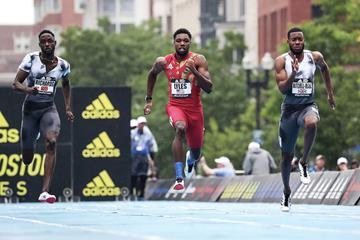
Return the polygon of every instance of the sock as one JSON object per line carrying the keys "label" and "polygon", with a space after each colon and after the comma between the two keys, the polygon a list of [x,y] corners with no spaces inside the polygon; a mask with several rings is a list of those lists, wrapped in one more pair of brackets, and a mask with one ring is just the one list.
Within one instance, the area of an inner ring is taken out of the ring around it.
{"label": "sock", "polygon": [[181,162],[175,162],[175,169],[176,175],[176,179],[183,179],[183,163]]}

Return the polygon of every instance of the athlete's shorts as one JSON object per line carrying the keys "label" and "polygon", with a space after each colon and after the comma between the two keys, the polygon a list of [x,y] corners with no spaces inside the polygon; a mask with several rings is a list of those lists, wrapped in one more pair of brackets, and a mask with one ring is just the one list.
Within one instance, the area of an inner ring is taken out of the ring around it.
{"label": "athlete's shorts", "polygon": [[22,117],[21,134],[21,148],[26,149],[33,150],[35,147],[36,140],[39,130],[44,137],[49,132],[54,132],[58,134],[60,131],[60,119],[55,104],[52,102],[41,102],[41,103],[25,101],[23,105]]}
{"label": "athlete's shorts", "polygon": [[176,122],[180,121],[184,121],[186,125],[185,127],[187,144],[189,148],[201,148],[203,144],[204,128],[204,120],[202,107],[194,109],[186,109],[168,104],[166,107],[166,109],[169,119],[170,124],[174,127]]}
{"label": "athlete's shorts", "polygon": [[304,127],[304,123],[305,117],[312,115],[316,117],[319,122],[320,117],[317,105],[314,103],[309,103],[311,104],[297,105],[281,104],[281,116],[279,124],[279,142],[282,152],[293,153],[298,135],[299,129],[300,127]]}

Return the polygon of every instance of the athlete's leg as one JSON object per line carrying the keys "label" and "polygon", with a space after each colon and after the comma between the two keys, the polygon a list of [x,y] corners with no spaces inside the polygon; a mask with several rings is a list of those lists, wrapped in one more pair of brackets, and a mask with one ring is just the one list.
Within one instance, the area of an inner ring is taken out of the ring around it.
{"label": "athlete's leg", "polygon": [[185,157],[183,145],[183,141],[185,137],[185,131],[186,123],[183,121],[177,121],[174,126],[175,128],[175,135],[174,139],[172,143],[172,149],[174,160],[175,160],[176,178],[183,178],[183,173],[182,175],[183,167],[183,160]]}
{"label": "athlete's leg", "polygon": [[284,194],[291,194],[290,184],[291,162],[294,156],[294,151],[297,138],[299,130],[299,127],[297,123],[296,112],[291,114],[292,113],[285,113],[283,109],[282,111],[279,128],[279,141],[282,152],[281,173],[283,183],[284,187]]}
{"label": "athlete's leg", "polygon": [[187,127],[186,117],[183,111],[183,110],[178,107],[169,105],[168,104],[166,108],[170,123],[175,130],[175,135],[172,144],[172,150],[175,163],[176,180],[177,179],[182,180],[183,178],[183,161],[185,157],[183,143],[183,141],[185,137],[186,125]]}
{"label": "athlete's leg", "polygon": [[317,128],[317,124],[320,119],[320,118],[317,106],[314,104],[312,105],[307,107],[303,110],[302,111],[298,118],[298,123],[299,125],[304,127],[304,150],[302,158],[300,159],[300,163],[305,166],[307,166],[308,159],[309,153],[310,153],[316,137]]}
{"label": "athlete's leg", "polygon": [[48,192],[49,190],[55,167],[56,163],[56,156],[57,140],[60,130],[60,119],[57,111],[55,106],[53,106],[44,113],[41,119],[40,124],[40,129],[43,136],[45,136],[45,141],[46,155],[44,167],[43,188],[42,187],[43,192]]}
{"label": "athlete's leg", "polygon": [[282,179],[284,187],[284,192],[285,194],[289,194],[291,193],[290,184],[291,163],[291,162],[294,156],[294,153],[290,153],[282,152],[281,172]]}
{"label": "athlete's leg", "polygon": [[42,192],[48,192],[49,190],[55,167],[56,163],[56,145],[57,141],[58,133],[52,132],[48,132],[45,137],[46,155],[44,167],[44,172],[43,183]]}
{"label": "athlete's leg", "polygon": [[304,150],[302,158],[300,160],[301,164],[306,165],[307,165],[308,156],[312,148],[313,144],[315,140],[317,129],[317,124],[318,120],[317,117],[310,115],[306,117],[305,116],[304,125]]}
{"label": "athlete's leg", "polygon": [[29,111],[25,111],[22,116],[21,133],[21,148],[23,163],[27,165],[28,165],[32,162],[34,154],[34,150],[36,146],[36,137],[38,133],[39,129],[39,122],[36,116],[37,114],[33,113]]}
{"label": "athlete's leg", "polygon": [[190,149],[190,154],[186,161],[188,166],[188,171],[191,172],[194,165],[199,159],[201,154],[201,148],[203,144],[204,130],[204,120],[202,108],[197,111],[195,112],[187,112],[187,116],[189,120],[189,125],[186,133],[187,143]]}

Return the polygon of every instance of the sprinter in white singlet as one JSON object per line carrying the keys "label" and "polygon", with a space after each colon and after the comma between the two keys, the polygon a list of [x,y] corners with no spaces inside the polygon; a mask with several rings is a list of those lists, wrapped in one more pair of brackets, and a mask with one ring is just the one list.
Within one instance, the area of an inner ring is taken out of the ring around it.
{"label": "sprinter in white singlet", "polygon": [[285,98],[281,106],[281,117],[279,127],[279,141],[282,153],[281,173],[284,186],[284,193],[281,201],[282,211],[290,211],[290,197],[291,191],[289,183],[291,168],[291,162],[294,156],[294,150],[300,127],[304,127],[304,148],[302,156],[299,161],[300,179],[303,184],[310,184],[310,177],[308,173],[308,167],[307,160],[316,136],[317,124],[320,119],[318,108],[314,101],[315,81],[314,75],[317,67],[320,70],[325,83],[328,96],[328,102],[331,108],[335,110],[335,103],[332,84],[328,67],[321,53],[317,51],[304,50],[304,36],[303,32],[300,28],[294,27],[288,31],[287,39],[290,51],[276,58],[275,62],[276,80],[279,89]]}

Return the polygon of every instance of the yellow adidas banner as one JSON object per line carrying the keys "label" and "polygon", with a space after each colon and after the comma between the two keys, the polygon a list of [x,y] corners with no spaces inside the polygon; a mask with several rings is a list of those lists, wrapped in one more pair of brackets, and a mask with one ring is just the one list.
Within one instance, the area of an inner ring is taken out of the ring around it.
{"label": "yellow adidas banner", "polygon": [[121,193],[120,188],[115,186],[115,185],[109,174],[106,170],[102,170],[101,172],[90,181],[82,191],[83,195],[87,197],[108,196],[119,196]]}
{"label": "yellow adidas banner", "polygon": [[14,128],[9,128],[10,126],[3,113],[0,110],[0,144],[11,143],[18,143],[20,139],[20,137],[19,130]]}
{"label": "yellow adidas banner", "polygon": [[9,124],[5,118],[1,111],[0,112],[0,127],[3,128],[8,128],[9,126]]}
{"label": "yellow adidas banner", "polygon": [[120,117],[120,111],[114,108],[114,107],[110,100],[106,94],[107,93],[101,93],[96,99],[92,101],[92,103],[88,105],[82,113],[82,118],[85,119],[119,119]]}
{"label": "yellow adidas banner", "polygon": [[91,143],[86,146],[86,147],[87,148],[82,151],[82,156],[85,158],[95,158],[100,157],[104,158],[109,157],[120,157],[120,149],[116,148],[110,138],[108,134],[104,131],[97,136],[99,137],[94,138]]}

